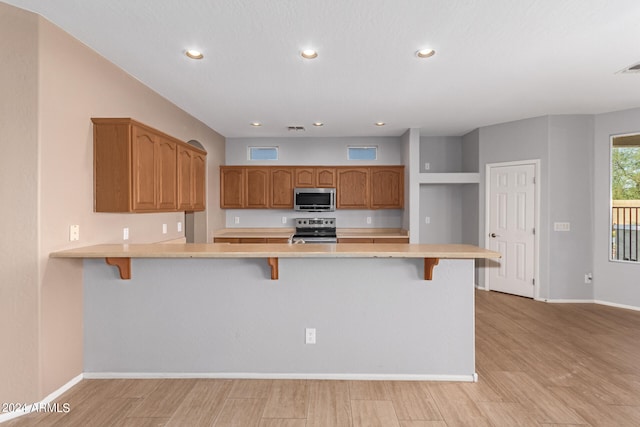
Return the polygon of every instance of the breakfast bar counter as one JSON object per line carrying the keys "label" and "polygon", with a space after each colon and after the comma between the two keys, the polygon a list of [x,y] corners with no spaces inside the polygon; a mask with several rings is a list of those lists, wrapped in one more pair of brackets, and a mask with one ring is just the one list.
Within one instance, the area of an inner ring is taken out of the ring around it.
{"label": "breakfast bar counter", "polygon": [[[466,245],[364,244],[161,244],[97,245],[51,253],[51,263],[83,262],[84,372],[85,378],[164,378],[168,377],[229,378],[366,379],[475,381],[474,282],[475,258],[498,258],[499,253]],[[306,343],[307,331],[313,331],[314,342]]]}
{"label": "breakfast bar counter", "polygon": [[433,268],[441,258],[454,259],[499,258],[499,253],[470,245],[456,244],[387,244],[383,245],[367,243],[343,245],[337,244],[246,244],[238,245],[226,243],[200,244],[109,244],[78,248],[52,253],[50,257],[69,258],[105,258],[107,263],[119,267],[121,279],[130,279],[131,271],[130,258],[266,258],[272,270],[271,279],[278,279],[278,258],[421,258],[425,260],[425,280],[431,280]]}

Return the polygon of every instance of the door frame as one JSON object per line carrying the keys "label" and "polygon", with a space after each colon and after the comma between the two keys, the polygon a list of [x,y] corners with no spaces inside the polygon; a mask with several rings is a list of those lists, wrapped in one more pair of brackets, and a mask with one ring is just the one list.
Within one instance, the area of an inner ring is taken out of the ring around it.
{"label": "door frame", "polygon": [[[488,232],[490,225],[490,186],[491,172],[492,168],[514,166],[534,165],[535,174],[534,197],[534,225],[535,229],[534,240],[534,257],[533,278],[535,281],[533,299],[540,300],[540,290],[541,286],[540,279],[539,263],[540,255],[540,236],[541,232],[540,225],[540,186],[541,182],[540,171],[540,159],[526,160],[505,162],[489,163],[485,164],[485,216],[484,239],[484,247],[488,249],[490,246],[490,242]],[[484,278],[485,290],[491,290],[489,268],[484,268]]]}

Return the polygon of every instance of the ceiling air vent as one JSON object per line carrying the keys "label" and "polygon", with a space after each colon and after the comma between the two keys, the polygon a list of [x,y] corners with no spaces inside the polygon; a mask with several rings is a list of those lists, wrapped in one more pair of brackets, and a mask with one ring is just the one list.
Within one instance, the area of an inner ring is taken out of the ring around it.
{"label": "ceiling air vent", "polygon": [[621,73],[640,73],[640,63],[637,63],[637,64],[630,66],[618,72]]}
{"label": "ceiling air vent", "polygon": [[305,130],[306,129],[302,126],[288,126],[288,131],[300,131],[304,132]]}

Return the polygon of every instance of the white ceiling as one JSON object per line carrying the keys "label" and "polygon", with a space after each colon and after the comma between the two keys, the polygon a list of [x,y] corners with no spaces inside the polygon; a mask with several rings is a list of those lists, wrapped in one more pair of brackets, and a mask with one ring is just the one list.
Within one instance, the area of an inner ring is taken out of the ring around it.
{"label": "white ceiling", "polygon": [[[9,4],[37,12],[226,137],[325,136],[396,136],[411,128],[420,128],[423,135],[461,135],[481,126],[548,114],[594,114],[640,106],[640,74],[621,74],[617,72],[640,61],[640,0],[179,0],[7,0]],[[421,47],[433,47],[438,53],[430,59],[418,59],[414,52]],[[192,46],[205,52],[202,61],[189,60],[183,52]],[[318,50],[319,58],[305,61],[298,53],[309,46]],[[306,126],[306,132],[287,132],[288,125]],[[321,129],[311,126],[316,120],[326,123]],[[260,128],[249,126],[255,120],[264,123]],[[376,120],[388,123],[383,127],[375,127]]]}

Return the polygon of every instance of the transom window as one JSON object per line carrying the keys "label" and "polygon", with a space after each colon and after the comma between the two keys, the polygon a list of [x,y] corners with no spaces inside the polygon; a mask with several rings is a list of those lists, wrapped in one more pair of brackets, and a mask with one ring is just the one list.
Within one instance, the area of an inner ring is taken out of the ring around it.
{"label": "transom window", "polygon": [[612,137],[611,152],[611,243],[610,260],[620,261],[639,262],[638,255],[640,245],[640,231],[639,227],[640,213],[640,134]]}
{"label": "transom window", "polygon": [[377,146],[352,146],[348,148],[348,160],[377,160]]}
{"label": "transom window", "polygon": [[248,148],[248,160],[278,160],[278,147],[276,146],[267,147],[259,146],[253,146]]}

